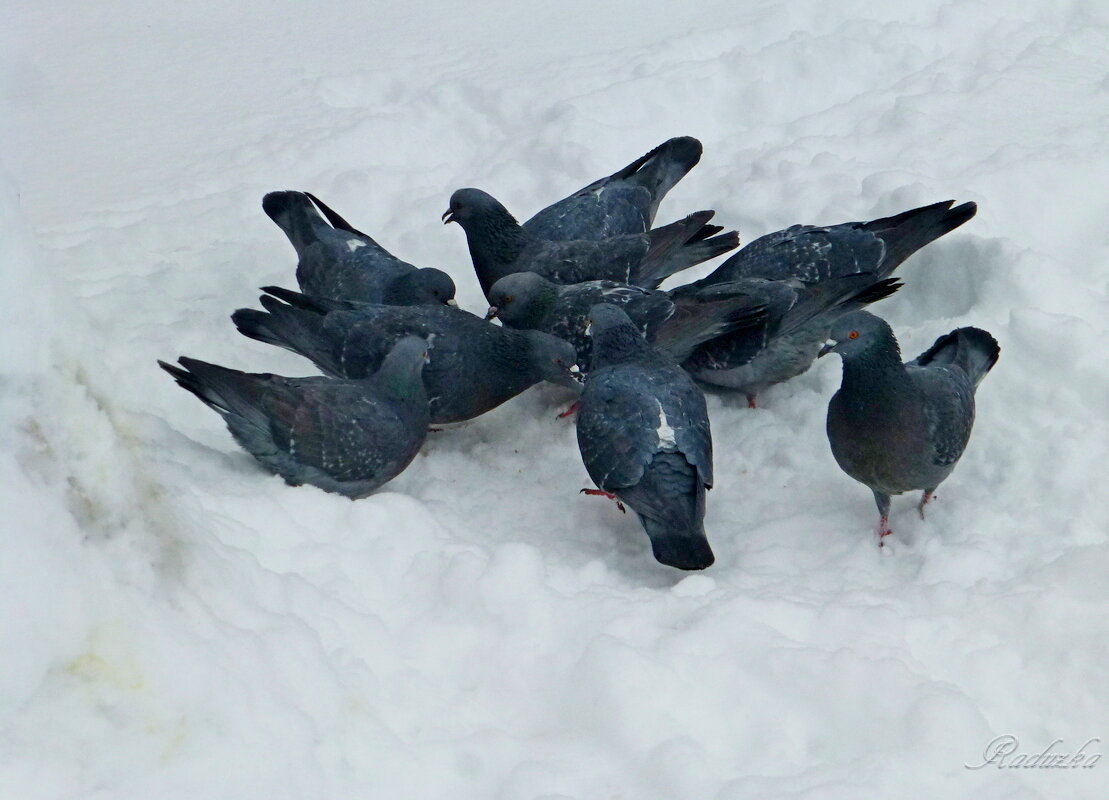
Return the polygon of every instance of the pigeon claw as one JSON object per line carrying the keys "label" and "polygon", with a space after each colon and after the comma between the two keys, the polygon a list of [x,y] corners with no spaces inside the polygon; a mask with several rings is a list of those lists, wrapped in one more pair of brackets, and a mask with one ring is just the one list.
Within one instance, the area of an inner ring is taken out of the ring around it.
{"label": "pigeon claw", "polygon": [[601,496],[606,497],[614,501],[617,507],[622,513],[626,513],[626,509],[624,505],[615,494],[599,489],[582,488],[579,493],[594,496]]}

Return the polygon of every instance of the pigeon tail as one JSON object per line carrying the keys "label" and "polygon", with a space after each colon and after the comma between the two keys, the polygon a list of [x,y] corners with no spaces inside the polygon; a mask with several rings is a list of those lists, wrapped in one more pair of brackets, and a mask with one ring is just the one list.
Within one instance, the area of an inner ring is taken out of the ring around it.
{"label": "pigeon tail", "polygon": [[272,297],[263,296],[259,299],[266,311],[251,309],[239,309],[231,315],[232,321],[241,334],[258,341],[284,348],[310,359],[325,372],[334,375],[340,375],[339,370],[331,369],[331,354],[322,349],[319,331],[325,319],[321,314],[285,304]]}
{"label": "pigeon tail", "polygon": [[716,300],[700,301],[683,297],[675,298],[676,312],[661,324],[654,333],[653,343],[666,352],[679,364],[684,362],[700,344],[745,328],[753,327],[765,322],[767,308],[749,295],[739,294],[734,296]]}
{"label": "pigeon tail", "polygon": [[839,278],[832,278],[798,290],[798,299],[795,305],[788,311],[779,328],[779,333],[786,333],[800,327],[814,318],[835,308],[837,312],[830,316],[831,320],[891,294],[902,286],[896,278],[875,281],[875,273],[857,273]]}
{"label": "pigeon tail", "polygon": [[734,231],[716,235],[721,230],[719,226],[706,224],[714,215],[713,211],[708,210],[693,213],[681,220],[649,231],[650,246],[636,272],[636,284],[644,288],[655,288],[670,275],[698,264],[736,248],[739,244],[739,233]]}
{"label": "pigeon tail", "polygon": [[371,237],[355,228],[337,213],[321,201],[321,200],[311,193],[305,192],[304,194],[310,199],[323,214],[331,225],[336,229],[343,230],[360,237],[373,241]]}
{"label": "pigeon tail", "polygon": [[976,387],[998,360],[1000,352],[999,344],[993,336],[986,331],[975,327],[963,327],[939,337],[933,345],[910,364],[922,367],[932,365],[954,365],[962,369],[973,382]]}
{"label": "pigeon tail", "polygon": [[957,228],[975,216],[978,206],[973,202],[968,202],[952,208],[953,201],[949,200],[868,222],[863,227],[882,240],[886,249],[879,268],[877,277],[886,277],[914,253],[928,244]]}
{"label": "pigeon tail", "polygon": [[323,232],[333,230],[321,215],[305,193],[294,191],[275,191],[265,195],[262,202],[263,210],[284,232],[299,256],[309,246],[318,241]]}
{"label": "pigeon tail", "polygon": [[697,471],[681,452],[658,452],[646,467],[638,484],[633,487],[618,490],[618,495],[634,509],[651,541],[654,556],[658,562],[683,570],[701,570],[713,565],[715,558],[704,531],[703,522],[705,510],[705,488]]}
{"label": "pigeon tail", "polygon": [[699,161],[703,151],[702,145],[697,139],[690,137],[678,137],[668,140],[627,166],[613,177],[625,178],[642,186],[650,192],[652,198],[649,218],[654,218],[661,200]]}

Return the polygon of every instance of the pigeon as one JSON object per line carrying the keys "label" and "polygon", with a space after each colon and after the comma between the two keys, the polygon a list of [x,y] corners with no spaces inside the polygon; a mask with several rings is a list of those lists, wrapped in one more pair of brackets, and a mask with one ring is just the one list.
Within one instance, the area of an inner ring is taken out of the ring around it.
{"label": "pigeon", "polygon": [[615,281],[589,281],[566,286],[554,283],[535,273],[525,272],[506,276],[497,281],[490,290],[491,306],[485,319],[498,318],[510,328],[541,330],[571,342],[577,350],[577,364],[587,367],[592,362],[592,339],[584,333],[590,308],[599,302],[621,307],[646,338],[678,363],[690,356],[698,345],[743,327],[757,324],[765,318],[764,306],[741,290],[728,296],[726,286],[716,287],[712,297],[704,298],[694,291],[675,299],[670,292],[644,289]]}
{"label": "pigeon", "polygon": [[443,215],[444,223],[457,222],[464,230],[475,271],[486,297],[495,281],[507,275],[520,272],[535,272],[554,282],[568,284],[601,279],[615,280],[654,289],[669,275],[734,249],[740,243],[736,231],[712,236],[721,229],[707,224],[715,212],[702,210],[667,226],[645,232],[620,234],[608,238],[550,241],[536,237],[523,226],[495,199],[479,189],[458,189],[451,197],[449,210]]}
{"label": "pigeon", "polygon": [[429,420],[428,397],[421,376],[429,352],[426,340],[409,335],[397,341],[374,374],[359,380],[338,380],[324,377],[288,378],[271,374],[251,374],[185,357],[179,358],[180,367],[159,361],[159,365],[181,385],[221,415],[236,441],[266,468],[296,487],[305,483],[355,499],[366,496],[400,474],[414,458],[426,438]]}
{"label": "pigeon", "polygon": [[944,201],[889,217],[866,222],[853,222],[824,227],[797,225],[758,238],[731,256],[698,284],[705,285],[745,278],[762,278],[772,280],[798,280],[809,285],[859,272],[873,272],[877,278],[886,278],[913,253],[974,217],[978,208],[974,202],[968,202],[952,208],[953,201]]}
{"label": "pigeon", "polygon": [[516,331],[497,326],[460,309],[443,306],[389,306],[322,300],[275,287],[267,287],[261,301],[266,311],[239,309],[231,317],[240,332],[251,338],[285,348],[311,359],[326,376],[359,379],[375,372],[393,343],[407,335],[423,336],[431,343],[430,360],[423,374],[430,401],[430,414],[432,423],[458,422],[481,415],[544,379],[580,391],[580,377],[572,344],[539,331]]}
{"label": "pigeon", "polygon": [[[794,282],[749,278],[721,284],[717,288],[730,292],[743,291],[765,307],[766,313],[761,322],[699,345],[682,364],[698,381],[744,393],[751,408],[757,407],[757,396],[768,387],[802,374],[811,366],[836,319],[843,314],[888,296],[902,286],[894,277],[877,280],[873,272],[829,278],[816,285],[795,287]],[[692,285],[675,289],[672,293],[679,302],[683,292],[696,291],[702,296],[711,296],[711,287]]]}
{"label": "pigeon", "polygon": [[608,304],[597,304],[590,310],[590,327],[594,342],[592,368],[586,377],[577,420],[577,439],[584,464],[597,489],[583,492],[608,496],[633,508],[650,539],[654,556],[660,563],[686,570],[700,570],[712,565],[715,559],[704,531],[705,493],[712,485],[712,443],[705,398],[686,372],[646,341],[622,309]]}
{"label": "pigeon", "polygon": [[626,234],[645,233],[650,229],[661,201],[667,192],[699,162],[703,147],[697,139],[690,137],[678,137],[668,140],[615,173],[592,183],[566,198],[543,209],[523,225],[529,235],[537,239],[555,241],[598,240]]}
{"label": "pigeon", "polygon": [[999,358],[999,343],[986,331],[972,327],[959,328],[943,336],[916,359],[903,365],[896,337],[883,319],[862,310],[840,317],[819,354],[839,353],[843,361],[843,381],[828,406],[827,433],[835,460],[847,475],[871,488],[880,514],[879,541],[891,533],[888,521],[891,495],[916,490],[924,490],[918,509],[923,519],[924,508],[940,483],[950,475],[967,445],[975,416],[975,389]]}
{"label": "pigeon", "polygon": [[[354,228],[311,194],[293,191],[280,191],[267,194],[263,199],[263,210],[286,234],[298,254],[297,279],[302,291],[316,297],[393,305],[454,304],[455,284],[448,274],[435,268],[417,268],[395,257],[367,235]],[[313,203],[317,205],[327,219],[322,218]]]}

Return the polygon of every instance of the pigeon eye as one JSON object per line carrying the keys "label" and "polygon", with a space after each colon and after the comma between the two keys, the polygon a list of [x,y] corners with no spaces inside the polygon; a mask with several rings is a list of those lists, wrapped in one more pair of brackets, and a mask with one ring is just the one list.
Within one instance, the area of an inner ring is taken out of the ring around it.
{"label": "pigeon eye", "polygon": [[858,331],[857,330],[853,330],[848,334],[848,338],[852,340],[857,339],[859,335]]}
{"label": "pigeon eye", "polygon": [[513,301],[514,297],[514,296],[509,295],[511,296],[506,296],[504,300],[505,303],[509,303]]}

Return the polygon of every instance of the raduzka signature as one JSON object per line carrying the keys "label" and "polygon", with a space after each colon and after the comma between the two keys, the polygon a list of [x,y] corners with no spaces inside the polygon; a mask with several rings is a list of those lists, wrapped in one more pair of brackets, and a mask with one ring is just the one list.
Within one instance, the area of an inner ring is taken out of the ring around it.
{"label": "raduzka signature", "polygon": [[1088,751],[1101,741],[1100,737],[1090,738],[1075,752],[1063,752],[1064,747],[1062,739],[1056,739],[1040,752],[1026,753],[1018,753],[1019,743],[1018,737],[1006,734],[996,737],[985,748],[982,763],[976,765],[964,764],[967,769],[981,769],[993,764],[999,769],[1012,768],[1036,768],[1061,769],[1092,768],[1100,761],[1102,753]]}

